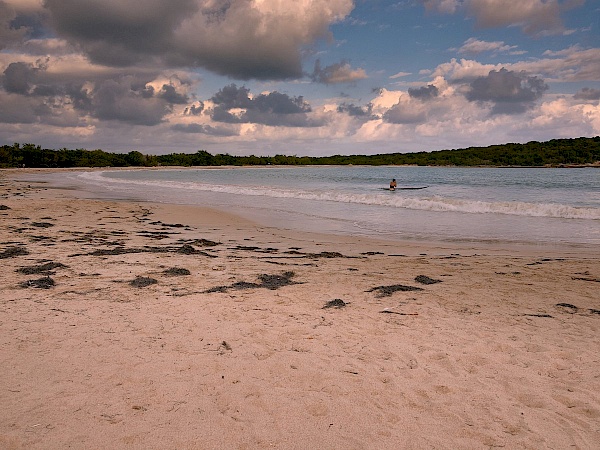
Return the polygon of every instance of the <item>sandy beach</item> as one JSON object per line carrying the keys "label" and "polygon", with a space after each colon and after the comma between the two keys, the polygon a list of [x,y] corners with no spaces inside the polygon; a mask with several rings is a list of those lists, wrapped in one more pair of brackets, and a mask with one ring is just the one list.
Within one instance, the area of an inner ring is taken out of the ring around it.
{"label": "sandy beach", "polygon": [[185,206],[76,198],[72,192],[12,179],[19,171],[0,171],[0,448],[5,449],[483,449],[600,449],[600,253],[589,251],[501,248],[472,244],[460,246],[408,243],[293,232],[249,222],[221,211]]}

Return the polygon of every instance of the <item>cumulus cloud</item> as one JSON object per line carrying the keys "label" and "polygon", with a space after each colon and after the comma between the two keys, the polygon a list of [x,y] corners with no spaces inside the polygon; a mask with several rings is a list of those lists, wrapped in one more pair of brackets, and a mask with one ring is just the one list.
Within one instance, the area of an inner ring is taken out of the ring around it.
{"label": "cumulus cloud", "polygon": [[198,101],[194,104],[190,105],[190,106],[185,108],[183,114],[186,115],[192,115],[190,116],[200,115],[204,110],[205,105],[203,101]]}
{"label": "cumulus cloud", "polygon": [[475,78],[487,75],[490,70],[499,70],[504,67],[508,70],[519,72],[523,71],[543,77],[549,81],[565,82],[586,81],[600,81],[600,48],[583,49],[577,46],[559,51],[544,53],[545,58],[533,59],[507,64],[483,64],[477,61],[469,59],[452,59],[448,62],[438,65],[432,72],[433,77],[441,76],[455,83],[471,81]]}
{"label": "cumulus cloud", "polygon": [[166,101],[154,96],[153,89],[147,89],[144,83],[139,82],[131,77],[125,77],[119,80],[105,80],[90,93],[90,112],[94,117],[104,120],[115,120],[140,125],[154,125],[159,123],[170,110]]}
{"label": "cumulus cloud", "polygon": [[32,87],[32,83],[36,77],[36,73],[39,69],[32,67],[34,65],[23,62],[15,62],[10,64],[4,72],[2,78],[2,85],[7,92],[25,95],[29,94]]}
{"label": "cumulus cloud", "polygon": [[574,95],[575,100],[576,99],[583,100],[600,100],[600,90],[586,87],[584,87]]}
{"label": "cumulus cloud", "polygon": [[347,103],[343,103],[337,106],[337,112],[349,115],[351,117],[357,118],[363,120],[371,120],[377,118],[373,114],[373,105],[370,103],[363,107],[352,103],[348,104]]}
{"label": "cumulus cloud", "polygon": [[192,123],[188,124],[175,124],[171,126],[171,130],[185,133],[202,134],[211,136],[224,137],[229,137],[238,135],[238,133],[230,129],[223,127],[214,127],[210,125],[197,123]]}
{"label": "cumulus cloud", "polygon": [[314,70],[311,75],[311,79],[316,82],[328,84],[351,83],[368,78],[364,69],[352,69],[348,61],[344,61],[327,66],[322,69],[320,59],[315,62]]}
{"label": "cumulus cloud", "polygon": [[428,100],[436,97],[440,94],[438,88],[434,85],[429,85],[418,88],[409,88],[408,93],[410,97],[419,99],[424,100]]}
{"label": "cumulus cloud", "polygon": [[[6,98],[12,104],[19,101],[23,102],[23,111],[31,111],[35,113],[35,121],[42,123],[56,122],[56,117],[70,117],[76,110],[83,120],[86,116],[102,120],[119,121],[137,125],[154,125],[161,122],[166,115],[172,111],[173,105],[187,104],[189,100],[184,90],[185,84],[156,83],[158,88],[153,87],[153,77],[149,75],[131,75],[112,78],[100,77],[96,80],[78,81],[77,75],[73,79],[58,77],[49,71],[49,67],[43,59],[36,64],[20,61],[8,64],[0,78],[3,91],[13,96]],[[33,120],[33,113],[28,116],[15,111],[13,118],[6,121],[29,123]]]}
{"label": "cumulus cloud", "polygon": [[12,25],[17,16],[16,12],[12,6],[0,0],[0,50],[10,46],[16,42],[20,42],[27,33],[27,29],[23,26],[16,28]]}
{"label": "cumulus cloud", "polygon": [[114,66],[142,65],[151,62],[184,67],[203,67],[216,73],[240,79],[278,79],[297,78],[302,76],[301,60],[302,48],[318,39],[329,37],[329,26],[347,16],[353,8],[353,0],[301,0],[296,2],[231,0],[226,1],[204,0],[138,0],[133,8],[131,1],[115,0],[46,0],[45,6],[51,14],[51,23],[60,36],[78,45],[93,62]]}
{"label": "cumulus cloud", "polygon": [[309,114],[312,110],[309,104],[305,102],[303,97],[291,97],[286,94],[276,92],[251,96],[248,88],[232,84],[219,90],[210,100],[215,105],[209,113],[213,121],[228,123],[252,123],[272,126],[295,127],[316,127],[324,125],[321,120],[312,119]]}
{"label": "cumulus cloud", "polygon": [[484,77],[480,77],[471,82],[469,91],[466,93],[466,97],[469,101],[480,102],[493,102],[492,114],[514,114],[521,113],[532,107],[535,101],[539,99],[548,88],[548,87],[542,79],[534,76],[529,76],[523,72],[517,72],[509,71],[504,68],[498,71],[491,70],[488,75]]}

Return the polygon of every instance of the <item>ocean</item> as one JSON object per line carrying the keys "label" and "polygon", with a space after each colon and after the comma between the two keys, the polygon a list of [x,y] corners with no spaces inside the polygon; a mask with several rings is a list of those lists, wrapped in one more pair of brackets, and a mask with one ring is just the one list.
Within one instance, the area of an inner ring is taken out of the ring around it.
{"label": "ocean", "polygon": [[[593,168],[564,169],[554,168],[467,168],[386,166],[344,166],[286,167],[268,167],[111,170],[49,174],[45,179],[63,185],[73,185],[96,197],[206,206],[230,212],[268,226],[280,228],[397,240],[464,243],[473,242],[551,246],[591,247],[600,245],[600,170]],[[401,188],[426,187],[423,189],[390,191],[386,188],[393,177]]]}

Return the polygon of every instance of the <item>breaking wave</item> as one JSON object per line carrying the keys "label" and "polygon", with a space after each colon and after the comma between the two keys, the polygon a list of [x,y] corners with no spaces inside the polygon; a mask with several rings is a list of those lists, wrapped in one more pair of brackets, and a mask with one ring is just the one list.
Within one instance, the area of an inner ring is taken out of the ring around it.
{"label": "breaking wave", "polygon": [[363,193],[348,191],[288,189],[263,186],[246,186],[211,184],[192,182],[157,180],[150,181],[125,179],[113,179],[103,176],[103,172],[86,172],[78,175],[87,182],[99,185],[111,190],[134,190],[138,192],[165,192],[166,189],[180,191],[204,191],[237,195],[295,199],[380,206],[441,212],[452,212],[474,214],[499,214],[532,217],[571,219],[600,220],[600,208],[586,207],[577,207],[554,203],[537,203],[510,201],[494,202],[470,200],[438,196],[429,196],[421,194],[417,196],[404,196],[399,190],[392,194],[386,191]]}

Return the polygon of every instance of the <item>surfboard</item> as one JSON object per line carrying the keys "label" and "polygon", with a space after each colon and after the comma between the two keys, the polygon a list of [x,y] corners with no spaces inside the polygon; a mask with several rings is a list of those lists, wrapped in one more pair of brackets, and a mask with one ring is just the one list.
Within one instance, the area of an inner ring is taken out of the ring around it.
{"label": "surfboard", "polygon": [[382,190],[394,191],[397,190],[418,190],[428,188],[428,186],[409,187],[408,186],[406,187],[396,187],[395,189],[385,188],[379,188]]}

